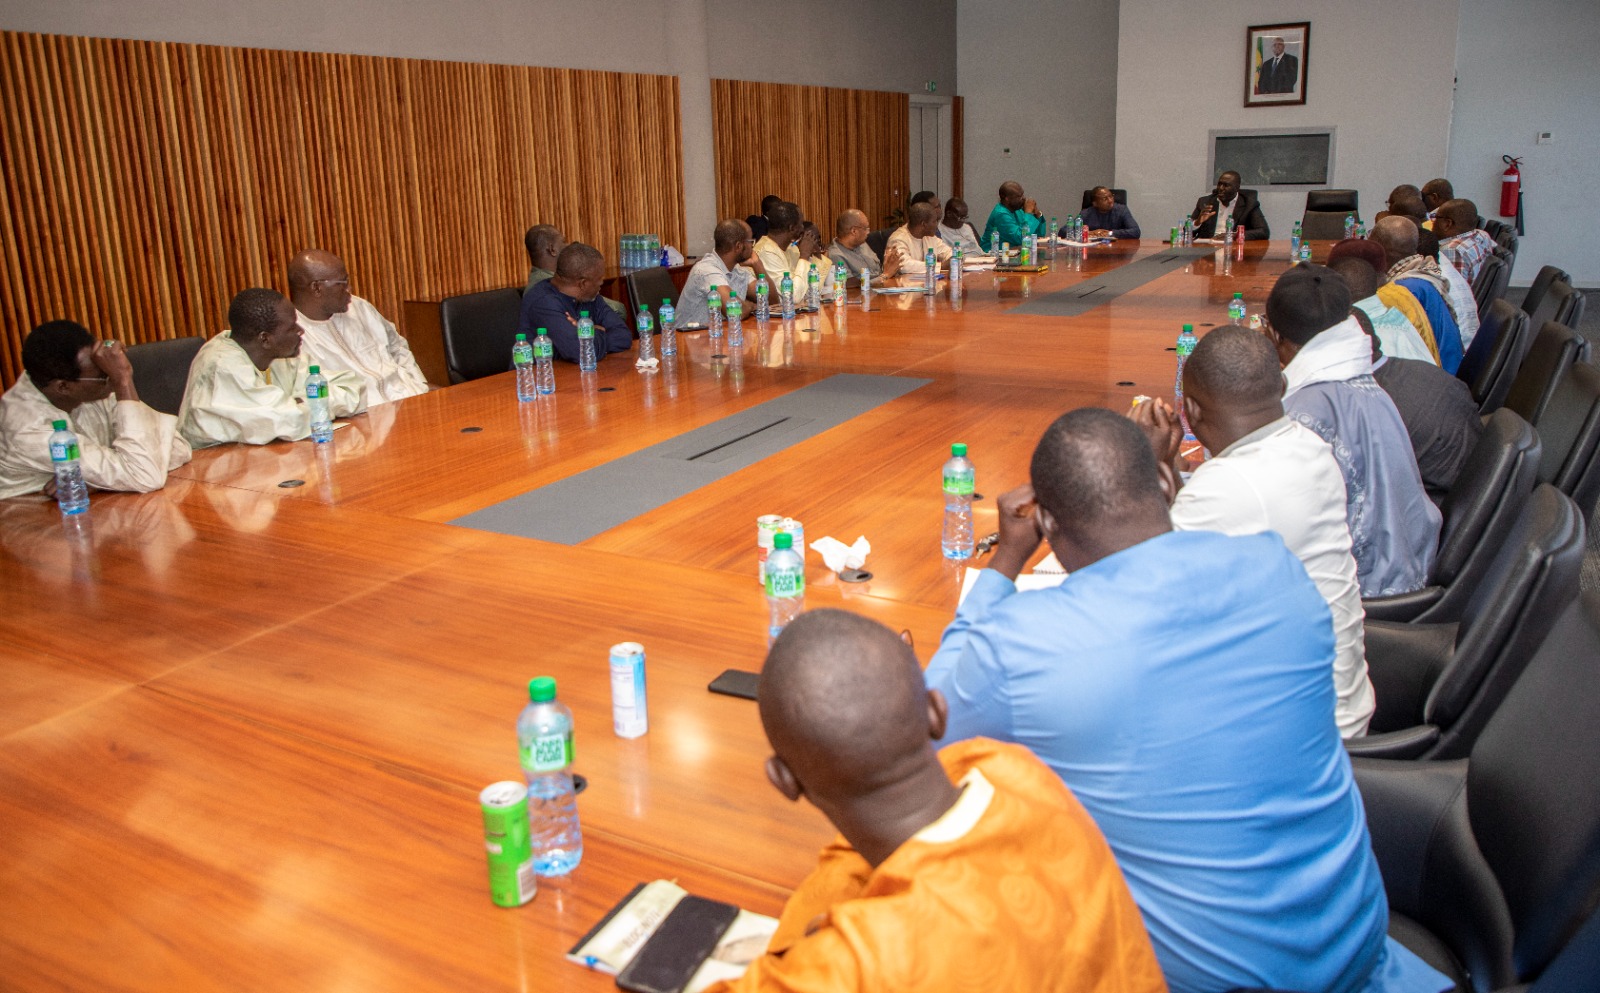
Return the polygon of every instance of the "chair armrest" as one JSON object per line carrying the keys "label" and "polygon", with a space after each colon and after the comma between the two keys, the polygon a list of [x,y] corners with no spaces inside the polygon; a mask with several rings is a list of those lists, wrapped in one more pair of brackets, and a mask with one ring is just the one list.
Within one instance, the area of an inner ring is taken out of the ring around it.
{"label": "chair armrest", "polygon": [[1376,708],[1370,726],[1373,733],[1405,730],[1425,723],[1425,704],[1439,675],[1453,658],[1457,624],[1431,624],[1368,620],[1365,625],[1365,658],[1376,698]]}
{"label": "chair armrest", "polygon": [[1443,597],[1444,587],[1431,586],[1407,593],[1361,599],[1367,619],[1402,622],[1414,620]]}
{"label": "chair armrest", "polygon": [[1414,759],[1420,756],[1439,739],[1440,731],[1436,726],[1424,724],[1407,729],[1346,739],[1344,743],[1347,753],[1353,758],[1358,756],[1373,758],[1396,759]]}

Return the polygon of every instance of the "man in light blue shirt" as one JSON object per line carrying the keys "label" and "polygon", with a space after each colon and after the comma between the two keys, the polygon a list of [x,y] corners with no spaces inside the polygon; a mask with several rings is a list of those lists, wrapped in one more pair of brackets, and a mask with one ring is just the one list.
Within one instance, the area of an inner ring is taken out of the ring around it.
{"label": "man in light blue shirt", "polygon": [[[1173,532],[1167,512],[1171,478],[1133,422],[1109,411],[1085,408],[1062,416],[1046,432],[1032,456],[1031,483],[1000,497],[1000,543],[946,632],[925,679],[949,700],[948,742],[982,735],[1025,744],[1061,775],[1105,833],[1138,905],[1172,993],[1218,993],[1240,987],[1267,987],[1336,993],[1439,993],[1450,982],[1386,936],[1387,905],[1359,797],[1334,719],[1334,641],[1330,610],[1301,565],[1273,532],[1233,538],[1210,532]],[[1057,588],[1018,593],[1013,579],[1045,539],[1070,575]]]}

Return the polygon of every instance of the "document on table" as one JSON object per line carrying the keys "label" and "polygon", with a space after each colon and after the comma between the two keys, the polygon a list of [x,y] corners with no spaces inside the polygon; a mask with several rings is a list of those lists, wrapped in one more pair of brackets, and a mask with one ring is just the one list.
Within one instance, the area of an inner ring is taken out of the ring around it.
{"label": "document on table", "polygon": [[[1016,586],[1019,591],[1046,589],[1060,585],[1067,576],[1052,553],[1039,563],[1031,573],[1019,574],[1016,580]],[[962,588],[958,597],[958,605],[963,602],[976,581],[981,569],[968,567],[964,575]],[[1041,571],[1053,567],[1056,571]]]}

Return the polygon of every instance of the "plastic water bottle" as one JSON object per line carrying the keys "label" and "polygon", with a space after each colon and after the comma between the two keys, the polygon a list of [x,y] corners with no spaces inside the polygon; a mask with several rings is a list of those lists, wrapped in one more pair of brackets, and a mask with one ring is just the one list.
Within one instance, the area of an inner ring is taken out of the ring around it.
{"label": "plastic water bottle", "polygon": [[533,679],[529,685],[529,702],[516,721],[521,765],[528,784],[528,809],[535,872],[542,876],[558,876],[567,874],[581,862],[583,847],[571,769],[573,758],[573,718],[570,709],[556,699],[556,680],[546,676]]}
{"label": "plastic water bottle", "polygon": [[1344,221],[1343,228],[1344,238],[1348,240],[1354,237],[1356,223],[1355,218],[1353,213],[1348,213]]}
{"label": "plastic water bottle", "polygon": [[310,430],[312,440],[317,443],[324,443],[330,441],[332,436],[332,418],[329,403],[329,388],[327,379],[321,374],[319,365],[311,365],[306,385],[306,401],[310,416]]}
{"label": "plastic water bottle", "polygon": [[870,270],[864,267],[860,273],[860,283],[864,308],[870,303],[872,288],[871,275]]}
{"label": "plastic water bottle", "polygon": [[654,351],[653,344],[654,321],[647,306],[641,305],[638,309],[636,320],[636,325],[638,336],[638,347],[637,360],[641,363],[648,362],[653,356]]}
{"label": "plastic water bottle", "polygon": [[[535,365],[535,389],[538,394],[548,395],[555,391],[555,382],[553,366],[553,345],[545,328],[539,328],[532,349]],[[528,399],[521,396],[519,383],[519,399]]]}
{"label": "plastic water bottle", "polygon": [[848,267],[841,262],[836,264],[834,271],[834,301],[841,305],[847,302],[848,293],[847,286],[849,276]]}
{"label": "plastic water bottle", "polygon": [[1182,238],[1184,246],[1193,246],[1195,226],[1192,217],[1186,217],[1184,221]]}
{"label": "plastic water bottle", "polygon": [[805,574],[803,557],[793,546],[793,534],[781,531],[773,535],[773,548],[765,562],[764,587],[769,606],[769,640],[775,639],[785,626],[804,609]]}
{"label": "plastic water bottle", "polygon": [[1301,222],[1297,220],[1294,223],[1290,240],[1290,257],[1291,261],[1298,260],[1300,247],[1302,240],[1302,233]]}
{"label": "plastic water bottle", "polygon": [[1299,250],[1299,261],[1310,263],[1312,256],[1311,246],[1308,240],[1302,240]]}
{"label": "plastic water bottle", "polygon": [[726,306],[727,345],[732,348],[742,347],[744,343],[742,329],[742,301],[737,297],[730,297]]}
{"label": "plastic water bottle", "polygon": [[79,441],[74,433],[68,429],[68,423],[64,418],[52,421],[53,432],[49,440],[49,448],[54,470],[56,486],[56,497],[61,513],[69,516],[85,512],[89,505],[88,489],[81,472]]}
{"label": "plastic water bottle", "polygon": [[663,357],[675,355],[677,351],[676,342],[676,317],[675,308],[672,304],[670,298],[664,298],[658,312],[658,316],[660,336],[660,353]]}
{"label": "plastic water bottle", "polygon": [[1246,307],[1243,298],[1242,292],[1235,292],[1228,306],[1228,314],[1230,322],[1237,324],[1242,322],[1246,314]]}
{"label": "plastic water bottle", "polygon": [[959,243],[953,248],[950,263],[950,281],[953,288],[961,285],[963,278],[963,269],[964,253]]}
{"label": "plastic water bottle", "polygon": [[723,314],[720,294],[712,294],[708,299],[708,322],[710,338],[716,343],[723,338]]}
{"label": "plastic water bottle", "polygon": [[524,332],[516,335],[512,351],[512,360],[515,377],[516,394],[520,402],[534,399],[537,393],[533,349]]}
{"label": "plastic water bottle", "polygon": [[972,556],[974,544],[972,504],[975,482],[975,468],[967,456],[967,444],[957,443],[951,446],[951,458],[945,464],[943,470],[943,486],[945,509],[941,546],[945,559],[964,560]]}
{"label": "plastic water bottle", "polygon": [[770,308],[768,284],[766,277],[763,273],[757,277],[756,285],[755,318],[759,325],[764,325],[770,320]]}
{"label": "plastic water bottle", "polygon": [[820,311],[821,299],[821,280],[815,263],[811,263],[809,270],[807,284],[807,308],[813,311]]}
{"label": "plastic water bottle", "polygon": [[587,311],[580,311],[580,317],[577,326],[577,333],[579,341],[579,371],[595,371],[597,364],[596,347],[594,337],[594,325]]}
{"label": "plastic water bottle", "polygon": [[786,270],[780,282],[781,315],[783,320],[791,321],[795,318],[794,287],[791,275]]}
{"label": "plastic water bottle", "polygon": [[924,254],[925,271],[924,282],[924,294],[932,296],[935,292],[937,273],[937,265],[935,251],[929,247]]}
{"label": "plastic water bottle", "polygon": [[1183,427],[1186,441],[1194,438],[1188,424],[1184,405],[1183,372],[1185,364],[1197,344],[1197,338],[1194,333],[1192,324],[1184,324],[1177,339],[1176,349],[1177,361],[1175,392],[1176,405]]}

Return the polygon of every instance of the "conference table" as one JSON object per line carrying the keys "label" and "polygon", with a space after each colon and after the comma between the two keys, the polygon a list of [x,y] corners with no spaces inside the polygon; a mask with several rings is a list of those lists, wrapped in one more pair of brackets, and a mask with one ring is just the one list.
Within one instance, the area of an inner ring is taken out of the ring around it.
{"label": "conference table", "polygon": [[[765,742],[755,704],[705,690],[723,669],[760,669],[768,617],[756,575],[756,517],[773,512],[803,521],[807,537],[869,538],[868,581],[846,583],[808,552],[806,607],[843,607],[908,632],[925,663],[955,607],[965,566],[940,556],[940,472],[952,442],[967,442],[978,471],[977,533],[994,530],[996,496],[1026,481],[1031,448],[1056,415],[1086,404],[1125,410],[1135,394],[1170,394],[1178,328],[1220,325],[1235,291],[1257,312],[1289,257],[1282,242],[1180,254],[1151,241],[1059,252],[1044,273],[969,273],[958,291],[858,297],[789,322],[747,323],[740,350],[686,333],[674,361],[641,373],[629,352],[608,357],[588,376],[562,365],[554,395],[519,403],[509,373],[434,391],[351,418],[328,442],[203,449],[156,494],[95,494],[88,514],[66,520],[43,498],[0,501],[0,568],[7,606],[0,620],[0,985],[7,989],[602,990],[613,980],[565,961],[564,952],[637,882],[670,877],[690,891],[775,916],[832,832],[815,808],[783,799],[764,779]],[[453,523],[843,375],[917,381],[911,389],[578,542],[549,541]],[[552,675],[575,715],[583,864],[519,909],[489,902],[478,790],[518,776],[514,722],[532,676]],[[629,741],[612,734],[607,654],[618,641],[640,641],[647,651],[649,734]],[[1088,294],[1134,262],[1164,265],[1159,275],[1066,318],[1030,312]]]}

